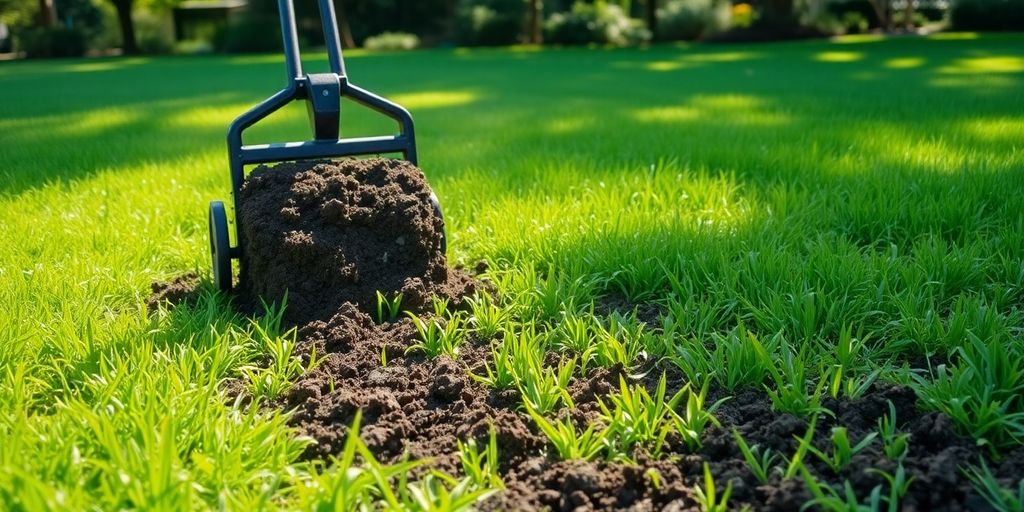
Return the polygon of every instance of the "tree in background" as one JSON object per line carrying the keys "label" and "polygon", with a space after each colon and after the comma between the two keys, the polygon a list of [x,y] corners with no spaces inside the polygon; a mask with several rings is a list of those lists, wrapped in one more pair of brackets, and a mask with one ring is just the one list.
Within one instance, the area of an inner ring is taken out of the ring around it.
{"label": "tree in background", "polygon": [[657,15],[658,5],[657,0],[645,0],[645,8],[644,17],[646,26],[652,35],[657,33]]}
{"label": "tree in background", "polygon": [[30,26],[38,21],[38,11],[33,3],[22,0],[0,0],[0,22],[5,24],[14,29]]}
{"label": "tree in background", "polygon": [[126,55],[135,55],[140,53],[134,26],[133,15],[135,0],[109,0],[114,7],[116,11],[121,34],[122,46],[122,52]]}
{"label": "tree in background", "polygon": [[37,26],[47,28],[54,26],[56,23],[56,14],[53,3],[53,0],[38,0]]}
{"label": "tree in background", "polygon": [[529,23],[528,4],[523,0],[460,0],[456,11],[456,38],[459,43],[476,46],[500,46],[514,44],[522,40],[524,26]]}
{"label": "tree in background", "polygon": [[343,48],[354,48],[356,44],[352,35],[351,27],[348,16],[345,9],[345,0],[334,0],[341,42]]}
{"label": "tree in background", "polygon": [[529,0],[529,17],[527,35],[527,42],[534,44],[540,44],[542,41],[542,28],[543,4],[541,0]]}
{"label": "tree in background", "polygon": [[881,27],[886,31],[892,31],[893,27],[893,18],[890,0],[868,0],[874,10]]}

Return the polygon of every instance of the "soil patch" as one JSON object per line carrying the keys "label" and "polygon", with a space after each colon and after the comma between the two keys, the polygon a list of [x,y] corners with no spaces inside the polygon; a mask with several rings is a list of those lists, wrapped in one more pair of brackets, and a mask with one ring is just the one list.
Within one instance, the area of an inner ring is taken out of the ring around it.
{"label": "soil patch", "polygon": [[[489,425],[496,428],[503,477],[507,488],[481,505],[482,510],[699,510],[694,489],[703,483],[703,463],[708,463],[720,491],[731,481],[733,506],[772,511],[798,511],[811,497],[801,479],[783,480],[780,472],[772,472],[767,483],[756,480],[731,436],[734,428],[750,443],[769,448],[779,455],[776,464],[784,466],[809,426],[806,420],[774,411],[766,394],[756,390],[736,392],[715,412],[722,425],[705,430],[703,447],[694,453],[670,437],[668,453],[656,461],[639,452],[633,455],[638,463],[559,461],[518,403],[517,391],[490,391],[468,377],[467,370],[484,364],[487,340],[476,340],[463,346],[457,361],[443,357],[431,360],[405,351],[417,338],[409,321],[380,325],[354,308],[343,311],[327,322],[313,322],[299,333],[310,348],[329,352],[326,362],[299,382],[277,406],[297,409],[292,421],[302,432],[318,441],[305,455],[319,458],[338,453],[357,410],[363,409],[362,438],[382,461],[398,462],[406,452],[413,457],[434,459],[432,467],[460,475],[456,442],[469,439],[486,442]],[[888,413],[889,401],[896,407],[899,430],[910,434],[910,450],[903,462],[908,478],[914,479],[903,501],[904,510],[986,510],[959,468],[987,456],[985,451],[955,433],[952,422],[943,414],[919,412],[912,389],[878,384],[859,400],[827,400],[825,404],[836,416],[821,416],[816,427],[814,446],[829,452],[832,426],[846,426],[854,443],[876,430],[879,418]],[[889,489],[883,476],[868,469],[896,472],[896,462],[885,457],[879,440],[858,454],[849,466],[837,473],[810,454],[806,461],[814,476],[840,490],[848,480],[858,496],[866,497],[880,484],[885,495]],[[615,391],[623,368],[595,368],[572,382],[571,393],[577,409],[565,412],[582,428],[597,419],[597,400]],[[999,478],[1012,479],[1021,465],[1024,450],[1014,451],[1000,462],[989,464]],[[646,380],[654,381],[666,371],[670,388],[676,389],[685,382],[674,369],[655,365],[648,369]],[[709,401],[730,395],[723,390],[713,389]]]}
{"label": "soil patch", "polygon": [[660,327],[659,322],[663,314],[663,306],[653,302],[632,302],[618,292],[612,292],[594,301],[594,314],[598,316],[609,316],[616,314],[627,317],[636,314],[636,318],[652,329]]}
{"label": "soil patch", "polygon": [[194,272],[190,272],[166,281],[158,281],[151,284],[151,294],[146,301],[147,310],[151,312],[156,310],[160,304],[167,304],[174,306],[181,304],[193,304],[198,300],[200,277]]}
{"label": "soil patch", "polygon": [[[376,292],[403,293],[402,307],[428,316],[431,295],[451,298],[453,306],[481,286],[464,274],[449,267],[439,250],[441,221],[429,204],[429,189],[420,171],[408,164],[384,159],[333,163],[286,164],[254,170],[243,192],[242,219],[247,269],[242,292],[278,301],[288,292],[287,318],[299,327],[299,354],[315,349],[325,360],[313,371],[305,375],[272,406],[293,410],[292,424],[315,441],[303,455],[308,459],[339,454],[357,411],[363,411],[361,438],[382,462],[393,463],[407,457],[432,459],[431,468],[460,475],[457,441],[472,439],[485,444],[490,427],[495,428],[505,489],[480,505],[483,510],[699,510],[695,488],[703,484],[703,466],[707,463],[720,492],[731,482],[731,507],[773,511],[799,510],[811,497],[800,479],[783,480],[780,472],[773,470],[765,483],[754,478],[732,436],[735,429],[750,443],[779,453],[776,464],[784,466],[809,426],[807,420],[776,412],[762,390],[710,390],[708,404],[728,396],[715,413],[721,424],[705,430],[701,449],[693,451],[670,435],[666,452],[657,461],[640,452],[632,454],[637,463],[560,461],[522,409],[517,390],[491,391],[469,376],[489,359],[491,339],[469,339],[460,346],[457,358],[428,358],[410,349],[418,335],[409,319],[379,324],[370,312],[376,309]],[[912,483],[903,501],[903,510],[984,510],[983,503],[959,468],[988,456],[987,450],[957,435],[948,417],[918,410],[915,393],[905,387],[877,384],[858,400],[826,400],[823,405],[834,413],[817,421],[814,445],[830,452],[832,426],[845,426],[854,444],[874,431],[891,402],[896,409],[899,431],[910,434],[910,448],[902,463]],[[615,391],[621,377],[638,379],[652,391],[663,372],[671,394],[686,383],[676,368],[653,363],[642,369],[591,368],[569,386],[576,409],[559,412],[583,428],[599,419],[598,400]],[[887,496],[887,480],[872,468],[894,474],[897,463],[885,457],[877,439],[837,473],[810,454],[805,461],[816,478],[840,490],[846,482],[864,499],[879,485]],[[1008,482],[1024,468],[1024,449],[1018,449],[989,464],[998,478]],[[612,297],[595,306],[595,312],[634,311],[653,327],[661,314]],[[154,300],[171,300],[179,287],[154,287]]]}

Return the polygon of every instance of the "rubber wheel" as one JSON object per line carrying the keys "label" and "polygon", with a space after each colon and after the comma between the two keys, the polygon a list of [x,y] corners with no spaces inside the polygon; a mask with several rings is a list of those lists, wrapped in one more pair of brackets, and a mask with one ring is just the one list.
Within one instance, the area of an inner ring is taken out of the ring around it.
{"label": "rubber wheel", "polygon": [[209,208],[209,231],[212,262],[213,280],[216,288],[221,291],[228,292],[232,287],[232,280],[230,246],[226,211],[222,201],[211,201]]}
{"label": "rubber wheel", "polygon": [[436,215],[441,219],[442,223],[440,246],[441,253],[446,255],[447,242],[446,229],[444,223],[444,218],[439,201],[435,194],[432,191],[430,195],[430,200]]}

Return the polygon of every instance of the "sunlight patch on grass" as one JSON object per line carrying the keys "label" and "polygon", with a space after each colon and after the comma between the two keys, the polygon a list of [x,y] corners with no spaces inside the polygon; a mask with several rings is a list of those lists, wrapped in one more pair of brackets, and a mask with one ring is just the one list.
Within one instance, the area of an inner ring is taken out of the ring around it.
{"label": "sunlight patch on grass", "polygon": [[975,32],[939,32],[928,36],[929,39],[936,40],[975,40],[979,38],[979,34]]}
{"label": "sunlight patch on grass", "polygon": [[863,60],[864,56],[863,52],[839,51],[826,51],[824,52],[819,52],[813,56],[813,60],[821,62],[838,63],[845,63]]}
{"label": "sunlight patch on grass", "polygon": [[[955,134],[915,135],[902,128],[898,124],[886,122],[874,122],[850,131],[851,147],[856,147],[859,152],[868,151],[876,156],[872,159],[883,168],[913,169],[929,173],[948,174],[956,174],[968,169],[976,169],[987,166],[999,158],[988,153],[969,150],[962,145]],[[857,173],[863,170],[863,162],[849,162],[851,172]]]}
{"label": "sunlight patch on grass", "polygon": [[647,70],[663,72],[672,71],[688,68],[694,65],[690,63],[681,61],[670,61],[665,60],[661,61],[656,61],[650,62],[644,65]]}
{"label": "sunlight patch on grass", "polygon": [[579,117],[566,117],[549,120],[544,123],[544,131],[551,134],[565,134],[578,132],[583,129],[588,125],[594,123],[595,120],[591,117],[577,116]]}
{"label": "sunlight patch on grass", "polygon": [[64,114],[22,119],[0,119],[0,132],[13,133],[20,137],[26,137],[31,132],[38,131],[37,136],[42,137],[47,135],[72,136],[94,135],[99,132],[107,131],[139,121],[142,117],[139,111],[120,107],[98,109],[72,115]]}
{"label": "sunlight patch on grass", "polygon": [[702,108],[721,110],[739,111],[759,109],[764,107],[765,102],[760,98],[748,95],[728,94],[730,95],[700,96],[694,99],[694,103]]}
{"label": "sunlight patch on grass", "polygon": [[785,124],[791,120],[786,114],[768,109],[764,100],[755,96],[730,94],[726,95],[699,96],[690,101],[688,105],[647,108],[633,111],[632,116],[635,120],[646,123],[673,123],[701,121],[712,123],[732,124],[747,126],[769,126]]}
{"label": "sunlight patch on grass", "polygon": [[171,114],[165,119],[168,126],[180,128],[198,127],[211,128],[222,128],[226,131],[229,124],[234,118],[249,109],[253,105],[246,103],[239,103],[235,104],[212,107],[202,107],[189,109]]}
{"label": "sunlight patch on grass", "polygon": [[425,91],[423,92],[401,94],[393,96],[391,100],[402,105],[410,110],[443,108],[467,105],[476,101],[479,99],[479,94],[467,91]]}
{"label": "sunlight patch on grass", "polygon": [[637,121],[644,122],[672,123],[696,121],[701,118],[702,114],[699,109],[692,107],[659,107],[635,110],[632,115]]}
{"label": "sunlight patch on grass", "polygon": [[685,56],[683,60],[694,62],[713,63],[737,62],[759,58],[764,54],[758,52],[744,51],[734,51],[732,52],[722,52],[694,54]]}
{"label": "sunlight patch on grass", "polygon": [[849,35],[845,35],[832,38],[832,42],[839,44],[850,44],[871,43],[884,41],[885,37],[880,34],[853,34]]}
{"label": "sunlight patch on grass", "polygon": [[1003,141],[1008,142],[1024,140],[1024,117],[1002,117],[998,118],[987,118],[971,119],[961,122],[961,126],[964,131],[979,138],[992,141]]}
{"label": "sunlight patch on grass", "polygon": [[968,75],[954,76],[948,75],[935,77],[928,80],[928,85],[941,88],[961,88],[970,90],[973,94],[982,95],[992,94],[998,90],[1014,88],[1020,86],[1020,80],[1016,80],[1006,75],[992,75],[977,74],[973,75]]}
{"label": "sunlight patch on grass", "polygon": [[926,61],[925,59],[918,57],[902,57],[896,58],[889,59],[882,65],[889,69],[909,69],[921,67],[925,65]]}
{"label": "sunlight patch on grass", "polygon": [[116,107],[96,110],[72,116],[63,116],[63,121],[60,125],[53,128],[53,132],[62,136],[83,136],[94,135],[98,132],[108,131],[137,122],[142,118],[142,114],[139,110]]}
{"label": "sunlight patch on grass", "polygon": [[942,74],[974,74],[997,73],[1019,73],[1024,72],[1024,57],[1004,55],[1000,56],[989,56],[957,59],[953,64],[940,67],[937,71]]}
{"label": "sunlight patch on grass", "polygon": [[532,44],[534,45],[517,45],[505,49],[511,53],[541,53],[547,49],[543,46],[539,45]]}
{"label": "sunlight patch on grass", "polygon": [[616,62],[611,65],[616,68],[637,69],[659,72],[669,72],[684,69],[690,69],[717,63],[729,63],[764,58],[763,54],[758,52],[744,51],[734,51],[732,52],[697,53],[687,53],[673,59],[661,59],[648,62],[626,61]]}
{"label": "sunlight patch on grass", "polygon": [[86,72],[97,72],[115,70],[146,63],[150,61],[150,59],[138,57],[133,58],[117,59],[94,61],[77,62],[73,64],[69,64],[63,67],[63,72],[77,73]]}

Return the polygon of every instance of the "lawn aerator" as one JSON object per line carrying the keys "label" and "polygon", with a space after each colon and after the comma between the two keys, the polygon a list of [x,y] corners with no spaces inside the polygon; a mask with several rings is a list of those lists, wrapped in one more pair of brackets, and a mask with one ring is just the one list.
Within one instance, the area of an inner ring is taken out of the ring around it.
{"label": "lawn aerator", "polygon": [[[222,201],[211,201],[209,208],[209,227],[214,283],[218,290],[231,291],[233,281],[231,260],[240,258],[243,246],[238,213],[246,165],[299,160],[307,160],[376,154],[400,153],[404,159],[416,166],[417,160],[413,121],[409,112],[401,106],[349,82],[346,74],[334,8],[332,0],[318,0],[330,69],[327,73],[302,73],[293,0],[278,0],[281,27],[288,83],[286,87],[236,118],[229,127],[227,138],[235,217],[235,246],[230,245],[226,208]],[[306,100],[313,140],[283,143],[243,145],[242,134],[246,129],[293,101]],[[343,96],[386,116],[396,121],[400,130],[396,135],[340,139],[341,100]],[[443,219],[437,197],[431,192],[430,199],[436,214]],[[446,238],[442,229],[441,252],[446,250]]]}

